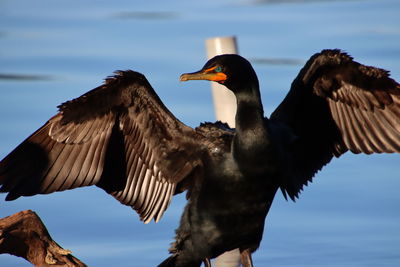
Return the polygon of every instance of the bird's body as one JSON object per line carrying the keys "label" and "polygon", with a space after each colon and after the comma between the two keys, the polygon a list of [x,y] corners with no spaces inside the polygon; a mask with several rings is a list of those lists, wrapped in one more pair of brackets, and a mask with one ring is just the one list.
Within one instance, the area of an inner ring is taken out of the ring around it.
{"label": "bird's body", "polygon": [[245,261],[251,263],[250,254],[258,248],[262,236],[265,219],[277,190],[281,189],[284,195],[294,199],[315,174],[335,156],[339,156],[349,150],[355,153],[400,152],[400,86],[383,70],[362,65],[338,50],[324,50],[311,58],[300,72],[287,96],[268,119],[264,115],[257,76],[249,62],[238,55],[223,55],[212,58],[199,72],[181,75],[181,80],[209,80],[222,83],[235,94],[237,100],[236,129],[231,129],[223,123],[205,123],[193,130],[175,118],[162,103],[144,76],[132,71],[118,72],[116,76],[107,79],[105,84],[76,99],[62,104],[58,113],[0,162],[0,183],[2,192],[8,192],[7,200],[40,193],[44,194],[89,185],[97,185],[122,203],[135,209],[143,221],[160,220],[173,195],[187,190],[187,203],[171,249],[172,256],[164,261],[160,266],[190,267],[199,266],[203,260],[215,257],[228,250],[239,248]]}
{"label": "bird's body", "polygon": [[[205,170],[204,179],[191,195],[182,217],[180,225],[177,231],[176,241],[170,251],[179,254],[178,266],[196,266],[195,263],[199,264],[204,258],[213,258],[228,250],[238,248],[242,250],[249,249],[253,251],[257,249],[261,241],[265,218],[272,203],[275,193],[279,187],[278,178],[278,170],[267,166],[263,168],[257,165],[262,158],[258,159],[248,158],[239,165],[231,152],[230,148],[224,151],[213,151],[213,157]],[[272,158],[270,162],[278,160]],[[276,166],[275,163],[269,166]]]}
{"label": "bird's body", "polygon": [[[182,217],[180,226],[177,231],[177,240],[172,249],[178,256],[175,262],[176,266],[195,266],[205,258],[213,258],[228,250],[238,248],[243,251],[248,249],[252,252],[258,248],[263,233],[265,217],[272,203],[275,193],[279,187],[279,174],[282,170],[278,167],[281,161],[277,147],[282,144],[273,140],[277,138],[269,128],[270,124],[264,116],[263,109],[259,96],[257,75],[252,71],[243,77],[250,79],[251,83],[243,83],[235,87],[237,103],[236,128],[234,132],[224,138],[230,139],[226,146],[211,147],[203,160],[204,166],[204,178],[199,185],[192,190],[190,198]],[[211,124],[205,134],[212,132],[211,128],[215,128],[214,131],[222,131]],[[249,97],[249,93],[259,97]]]}

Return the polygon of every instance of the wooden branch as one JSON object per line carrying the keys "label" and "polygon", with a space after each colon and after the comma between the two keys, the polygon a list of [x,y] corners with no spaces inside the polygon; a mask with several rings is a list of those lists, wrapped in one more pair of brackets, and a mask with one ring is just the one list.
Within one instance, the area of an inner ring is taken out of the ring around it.
{"label": "wooden branch", "polygon": [[63,249],[51,238],[46,228],[36,213],[30,210],[26,210],[4,218],[0,219],[0,254],[6,253],[24,258],[36,266],[67,266],[76,267],[87,266],[72,255],[71,251]]}

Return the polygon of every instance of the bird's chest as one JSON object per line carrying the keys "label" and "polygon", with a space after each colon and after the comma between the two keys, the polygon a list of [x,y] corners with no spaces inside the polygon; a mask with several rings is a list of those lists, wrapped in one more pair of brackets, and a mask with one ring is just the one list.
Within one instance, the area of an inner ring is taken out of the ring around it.
{"label": "bird's chest", "polygon": [[259,177],[263,176],[269,179],[277,175],[275,173],[279,171],[279,164],[280,156],[266,129],[262,127],[253,127],[239,132],[234,138],[232,144],[232,156],[239,170],[245,178],[252,177]]}
{"label": "bird's chest", "polygon": [[[271,178],[260,176],[254,176],[242,173],[232,157],[220,162],[219,170],[212,173],[204,183],[194,207],[195,212],[192,213],[192,219],[193,227],[196,231],[209,245],[218,247],[223,245],[223,249],[228,249],[238,247],[244,244],[252,244],[257,246],[262,236],[265,217],[271,204],[277,187]],[[219,168],[212,168],[215,170]]]}
{"label": "bird's chest", "polygon": [[268,192],[272,189],[276,187],[273,173],[266,173],[260,174],[256,172],[254,173],[244,173],[235,161],[231,158],[225,161],[219,166],[220,170],[215,172],[204,182],[199,199],[199,204],[204,205],[205,209],[214,211],[217,214],[231,214],[234,216],[248,216],[251,212],[258,213],[263,213],[268,205]]}

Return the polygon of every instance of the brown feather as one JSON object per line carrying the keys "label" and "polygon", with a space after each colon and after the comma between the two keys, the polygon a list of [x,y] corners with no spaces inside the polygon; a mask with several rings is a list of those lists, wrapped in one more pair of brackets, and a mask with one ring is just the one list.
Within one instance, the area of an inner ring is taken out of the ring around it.
{"label": "brown feather", "polygon": [[[292,160],[294,167],[291,174],[286,177],[297,177],[293,180],[282,181],[282,190],[287,192],[293,199],[315,173],[331,160],[332,156],[339,156],[349,150],[355,153],[363,153],[400,152],[400,118],[400,88],[398,83],[389,77],[388,71],[377,68],[366,66],[354,61],[350,56],[338,50],[325,50],[310,58],[293,83],[288,95],[271,116],[271,119],[288,125],[298,137],[298,149],[306,149],[310,156],[305,158],[302,150],[294,151]],[[322,106],[313,100],[316,96],[326,102]],[[329,111],[326,115],[322,113],[321,107]]]}
{"label": "brown feather", "polygon": [[[160,219],[175,191],[176,184],[184,180],[198,163],[201,153],[197,145],[195,131],[179,122],[165,107],[143,75],[132,71],[119,72],[115,76],[107,78],[104,84],[73,100],[65,102],[59,106],[60,112],[52,118],[40,129],[26,140],[0,163],[0,180],[2,192],[10,192],[7,199],[14,199],[22,195],[42,194],[96,184],[112,195],[122,203],[132,206],[146,222],[156,218]],[[42,154],[44,158],[43,165],[38,167],[25,158],[34,158]]]}

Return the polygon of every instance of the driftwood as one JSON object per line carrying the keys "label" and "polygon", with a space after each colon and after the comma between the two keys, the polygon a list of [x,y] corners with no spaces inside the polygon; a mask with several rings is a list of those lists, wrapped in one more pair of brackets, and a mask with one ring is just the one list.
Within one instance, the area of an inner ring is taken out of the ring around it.
{"label": "driftwood", "polygon": [[26,210],[4,218],[0,219],[0,254],[6,253],[24,258],[36,266],[87,266],[71,254],[71,251],[63,249],[51,238],[46,228],[36,213],[30,210]]}

